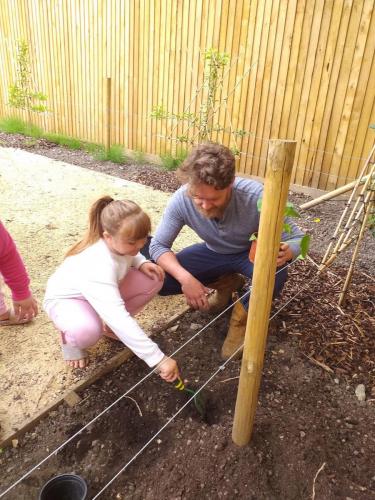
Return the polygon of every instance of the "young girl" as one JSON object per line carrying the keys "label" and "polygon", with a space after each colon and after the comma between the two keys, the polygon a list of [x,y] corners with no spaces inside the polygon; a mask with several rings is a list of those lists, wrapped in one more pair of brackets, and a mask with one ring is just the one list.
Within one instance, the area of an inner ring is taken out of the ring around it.
{"label": "young girl", "polygon": [[[0,221],[0,326],[15,325],[26,323],[32,320],[38,313],[38,308],[37,303],[32,294],[29,287],[30,280],[21,257],[11,236]],[[7,307],[1,288],[2,276],[12,293],[13,309]]]}
{"label": "young girl", "polygon": [[132,316],[137,313],[155,296],[162,286],[165,273],[159,266],[147,260],[139,251],[144,245],[151,230],[151,223],[149,218],[136,203],[125,200],[114,200],[108,195],[96,201],[91,208],[88,231],[83,239],[69,250],[65,259],[48,281],[43,307],[61,334],[63,356],[69,365],[75,368],[83,368],[88,364],[86,348],[94,345],[103,333],[103,322],[115,333],[118,338],[151,367],[158,365],[158,371],[161,377],[167,381],[174,381],[179,375],[177,364],[173,359],[166,357],[158,347],[143,331]]}

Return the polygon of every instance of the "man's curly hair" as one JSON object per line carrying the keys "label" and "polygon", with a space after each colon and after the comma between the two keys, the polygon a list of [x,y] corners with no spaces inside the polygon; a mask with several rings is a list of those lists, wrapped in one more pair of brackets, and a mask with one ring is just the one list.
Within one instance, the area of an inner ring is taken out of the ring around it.
{"label": "man's curly hair", "polygon": [[235,159],[233,153],[226,147],[220,144],[214,143],[203,143],[194,148],[179,168],[177,174],[181,181],[185,183],[187,182],[192,185],[205,184],[212,186],[216,189],[224,189],[230,185],[233,181],[235,176]]}

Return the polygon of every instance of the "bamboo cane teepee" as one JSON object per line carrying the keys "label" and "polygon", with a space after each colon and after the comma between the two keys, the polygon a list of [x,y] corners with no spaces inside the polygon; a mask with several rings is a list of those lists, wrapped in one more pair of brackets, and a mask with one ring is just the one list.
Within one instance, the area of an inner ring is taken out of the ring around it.
{"label": "bamboo cane teepee", "polygon": [[332,264],[339,254],[354,243],[354,249],[344,285],[339,297],[339,305],[343,304],[351,279],[362,239],[368,226],[367,222],[370,216],[374,216],[375,210],[375,143],[352,189],[351,193],[326,251],[319,268],[319,272],[321,272]]}

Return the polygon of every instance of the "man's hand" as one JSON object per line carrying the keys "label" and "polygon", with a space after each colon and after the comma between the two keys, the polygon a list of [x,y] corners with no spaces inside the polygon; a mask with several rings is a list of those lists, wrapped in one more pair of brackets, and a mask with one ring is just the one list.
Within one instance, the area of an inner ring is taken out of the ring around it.
{"label": "man's hand", "polygon": [[32,295],[28,298],[20,301],[13,301],[13,306],[16,317],[18,321],[24,320],[26,321],[30,321],[37,316],[38,312],[38,306],[36,301]]}
{"label": "man's hand", "polygon": [[161,281],[163,281],[165,276],[164,270],[158,265],[154,263],[150,262],[144,262],[139,268],[139,270],[152,279],[157,279]]}
{"label": "man's hand", "polygon": [[175,360],[166,356],[162,360],[158,365],[156,371],[160,376],[164,380],[168,382],[172,382],[180,376],[178,366]]}
{"label": "man's hand", "polygon": [[182,293],[183,292],[186,298],[187,304],[194,309],[204,310],[208,310],[209,306],[207,295],[210,290],[206,287],[198,280],[191,275],[181,284]]}
{"label": "man's hand", "polygon": [[277,267],[279,267],[284,265],[289,261],[293,259],[293,254],[291,249],[287,243],[281,243],[277,259]]}

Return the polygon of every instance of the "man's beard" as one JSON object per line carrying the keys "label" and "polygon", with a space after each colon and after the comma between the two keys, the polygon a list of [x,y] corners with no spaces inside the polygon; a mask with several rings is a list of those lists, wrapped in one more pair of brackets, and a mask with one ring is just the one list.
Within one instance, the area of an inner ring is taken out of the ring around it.
{"label": "man's beard", "polygon": [[224,214],[225,208],[221,207],[219,208],[215,207],[211,209],[207,210],[205,210],[199,207],[197,207],[198,211],[205,217],[209,219],[221,219]]}

